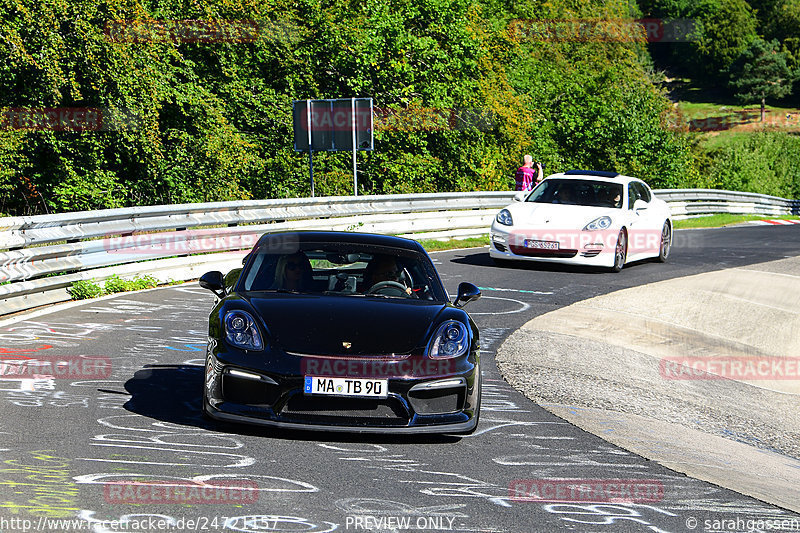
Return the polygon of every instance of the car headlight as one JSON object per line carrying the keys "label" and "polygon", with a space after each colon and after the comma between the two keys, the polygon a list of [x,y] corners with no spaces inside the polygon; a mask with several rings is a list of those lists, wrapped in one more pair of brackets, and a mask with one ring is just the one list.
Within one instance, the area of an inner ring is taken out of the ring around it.
{"label": "car headlight", "polygon": [[429,357],[441,359],[458,357],[466,353],[469,348],[469,337],[466,325],[461,322],[453,320],[449,320],[440,325],[435,334],[431,340],[428,353]]}
{"label": "car headlight", "polygon": [[509,226],[513,225],[513,220],[510,212],[506,209],[502,209],[496,216],[496,221],[501,224]]}
{"label": "car headlight", "polygon": [[227,312],[224,318],[225,336],[226,340],[235,347],[250,350],[263,350],[264,346],[262,340],[259,330],[250,314],[244,311],[236,310]]}
{"label": "car headlight", "polygon": [[583,229],[583,231],[596,231],[606,229],[611,226],[612,220],[609,216],[602,216],[588,223]]}

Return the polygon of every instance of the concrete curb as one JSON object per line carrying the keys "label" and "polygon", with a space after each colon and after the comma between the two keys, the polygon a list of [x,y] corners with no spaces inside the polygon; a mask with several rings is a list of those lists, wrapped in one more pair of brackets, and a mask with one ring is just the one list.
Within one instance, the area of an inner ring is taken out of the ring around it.
{"label": "concrete curb", "polygon": [[800,286],[800,257],[649,284],[600,296],[536,317],[510,336],[498,351],[497,362],[503,377],[524,394],[558,416],[614,444],[680,472],[800,513],[800,414],[797,410],[800,379],[774,375],[774,379],[722,379],[708,372],[689,380],[667,377],[659,363],[665,357],[688,357],[705,362],[727,357],[791,360],[800,355],[800,307],[796,304]]}

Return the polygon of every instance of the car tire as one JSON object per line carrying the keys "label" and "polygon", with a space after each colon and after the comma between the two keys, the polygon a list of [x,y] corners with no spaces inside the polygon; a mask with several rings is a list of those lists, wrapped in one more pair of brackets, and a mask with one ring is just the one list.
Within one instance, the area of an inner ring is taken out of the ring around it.
{"label": "car tire", "polygon": [[206,373],[208,370],[209,364],[208,358],[206,358],[206,362],[204,366],[203,382],[202,386],[201,403],[201,415],[202,419],[206,421],[213,422],[214,420],[208,412],[207,407],[209,405],[207,393],[206,377]]}
{"label": "car tire", "polygon": [[628,241],[627,238],[627,233],[623,227],[619,234],[615,248],[614,259],[614,263],[611,269],[614,273],[620,272],[624,266],[627,254]]}
{"label": "car tire", "polygon": [[202,419],[209,422],[213,422],[214,420],[208,412],[207,408],[208,402],[204,384],[201,403],[201,415]]}
{"label": "car tire", "polygon": [[669,256],[671,248],[672,240],[672,229],[669,221],[665,221],[662,231],[659,252],[657,259],[658,262],[665,263]]}

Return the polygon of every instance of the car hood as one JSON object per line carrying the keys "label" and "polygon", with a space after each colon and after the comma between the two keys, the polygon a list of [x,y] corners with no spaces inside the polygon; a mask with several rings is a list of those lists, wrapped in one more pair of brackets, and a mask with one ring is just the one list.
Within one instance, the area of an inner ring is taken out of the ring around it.
{"label": "car hood", "polygon": [[298,294],[260,293],[256,295],[243,295],[263,321],[262,325],[266,328],[270,342],[288,352],[308,355],[385,356],[410,354],[423,349],[427,345],[431,331],[447,304],[415,300],[377,298],[358,296],[302,295]]}
{"label": "car hood", "polygon": [[615,221],[620,218],[621,210],[613,208],[583,206],[559,204],[539,204],[530,202],[513,204],[507,208],[511,212],[514,222],[514,226],[545,228],[555,230],[580,229],[593,220],[602,216],[609,216]]}

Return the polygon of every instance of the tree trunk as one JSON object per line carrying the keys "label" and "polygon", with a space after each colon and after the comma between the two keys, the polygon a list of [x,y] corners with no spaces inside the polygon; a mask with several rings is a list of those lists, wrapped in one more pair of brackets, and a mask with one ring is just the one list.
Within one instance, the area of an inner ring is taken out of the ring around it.
{"label": "tree trunk", "polygon": [[761,119],[760,119],[762,123],[765,121],[765,98],[762,98],[761,101]]}

